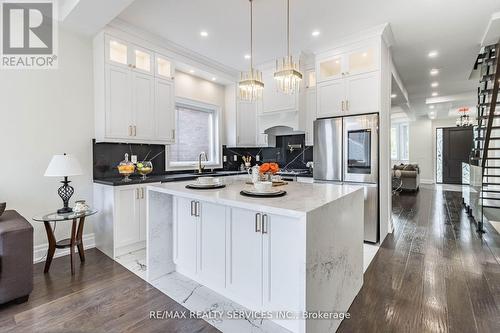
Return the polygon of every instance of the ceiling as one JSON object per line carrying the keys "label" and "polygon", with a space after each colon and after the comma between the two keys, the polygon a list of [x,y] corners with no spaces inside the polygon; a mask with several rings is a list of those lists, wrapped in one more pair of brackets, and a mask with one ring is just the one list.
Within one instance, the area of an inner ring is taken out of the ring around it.
{"label": "ceiling", "polygon": [[[436,91],[442,96],[470,93],[470,99],[454,103],[473,103],[473,93],[477,82],[468,79],[482,38],[491,15],[500,9],[500,0],[488,0],[475,1],[467,0],[351,0],[347,1],[325,0],[291,0],[291,16],[292,52],[315,52],[331,48],[338,39],[387,22],[391,25],[395,41],[392,50],[395,65],[408,92],[412,111],[417,115],[425,115],[429,110],[424,99],[431,97],[431,92]],[[120,19],[237,70],[245,70],[250,62],[243,57],[249,53],[249,2],[245,0],[136,0],[119,15]],[[254,61],[258,64],[285,55],[285,0],[254,0]],[[437,114],[448,115],[450,104],[442,107],[436,105]],[[437,50],[439,54],[434,60],[426,57],[430,50]],[[438,68],[440,72],[435,78],[429,75],[430,68]],[[439,87],[434,89],[429,86],[434,81],[439,82]],[[315,38],[311,34],[316,28],[321,34]],[[199,36],[202,30],[209,32],[207,37]]]}

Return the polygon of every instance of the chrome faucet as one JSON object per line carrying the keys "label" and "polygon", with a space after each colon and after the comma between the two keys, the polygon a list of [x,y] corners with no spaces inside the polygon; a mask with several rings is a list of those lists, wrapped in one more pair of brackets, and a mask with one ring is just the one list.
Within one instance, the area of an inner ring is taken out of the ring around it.
{"label": "chrome faucet", "polygon": [[203,173],[205,166],[202,166],[202,156],[204,157],[205,161],[207,161],[207,157],[205,152],[201,152],[199,155],[198,162],[198,172],[199,174]]}

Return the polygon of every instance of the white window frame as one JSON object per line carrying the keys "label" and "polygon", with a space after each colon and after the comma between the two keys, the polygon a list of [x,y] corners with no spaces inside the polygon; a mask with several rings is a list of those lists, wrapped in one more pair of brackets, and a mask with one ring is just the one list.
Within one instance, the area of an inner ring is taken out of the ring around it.
{"label": "white window frame", "polygon": [[[219,106],[185,98],[181,98],[177,97],[175,101],[175,116],[176,132],[178,133],[177,125],[178,113],[178,106],[194,109],[198,111],[202,111],[212,113],[212,126],[213,130],[212,137],[213,143],[212,147],[213,151],[208,155],[212,157],[210,161],[202,161],[202,165],[209,169],[222,168],[222,148],[220,143],[221,141],[221,109]],[[197,170],[198,166],[198,161],[176,162],[172,162],[169,160],[170,152],[170,145],[166,145],[165,164],[166,171],[189,170]]]}
{"label": "white window frame", "polygon": [[[401,122],[392,122],[391,127],[391,137],[392,135],[392,130],[395,126],[396,130],[397,152],[397,158],[392,158],[392,147],[391,150],[391,160],[393,161],[400,162],[398,161],[404,162],[408,162],[409,160],[409,122],[403,121]],[[402,158],[403,148],[401,130],[401,128],[406,125],[408,132],[407,138],[408,142],[408,156],[405,157],[407,158]]]}

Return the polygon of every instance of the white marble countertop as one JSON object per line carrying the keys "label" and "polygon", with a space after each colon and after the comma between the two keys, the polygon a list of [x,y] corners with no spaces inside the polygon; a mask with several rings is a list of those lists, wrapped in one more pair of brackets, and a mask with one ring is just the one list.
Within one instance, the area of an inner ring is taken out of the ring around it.
{"label": "white marble countertop", "polygon": [[311,184],[292,182],[279,188],[288,192],[284,197],[268,198],[257,198],[242,196],[239,192],[246,187],[250,187],[253,185],[248,185],[241,178],[232,180],[228,179],[223,179],[227,187],[221,189],[207,190],[196,190],[184,188],[194,181],[189,181],[166,183],[159,185],[152,185],[147,187],[148,191],[154,191],[197,200],[211,202],[224,205],[259,211],[295,217],[303,217],[309,212],[328,204],[352,193],[358,190],[362,190],[362,186],[350,185],[342,185],[319,183],[321,184]]}

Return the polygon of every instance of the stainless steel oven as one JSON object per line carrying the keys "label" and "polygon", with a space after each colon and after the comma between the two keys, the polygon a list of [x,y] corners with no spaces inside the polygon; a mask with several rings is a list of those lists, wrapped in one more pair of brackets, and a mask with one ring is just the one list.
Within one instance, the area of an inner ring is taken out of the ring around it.
{"label": "stainless steel oven", "polygon": [[364,115],[363,116],[343,117],[343,124],[344,154],[343,159],[344,163],[343,168],[344,175],[343,180],[349,182],[371,183],[376,184],[378,181],[378,115]]}

